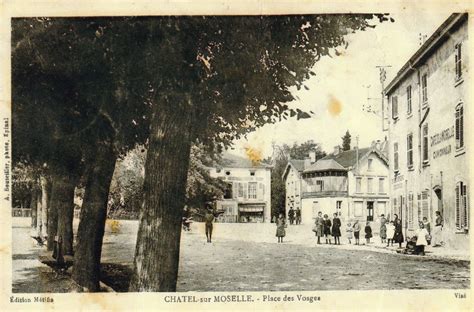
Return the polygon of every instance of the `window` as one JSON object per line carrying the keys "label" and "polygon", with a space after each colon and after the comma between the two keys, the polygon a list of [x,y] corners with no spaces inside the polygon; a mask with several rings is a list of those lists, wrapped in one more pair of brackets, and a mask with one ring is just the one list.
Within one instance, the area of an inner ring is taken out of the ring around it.
{"label": "window", "polygon": [[378,202],[378,214],[382,214],[387,215],[386,206],[387,203],[385,202]]}
{"label": "window", "polygon": [[245,183],[238,183],[238,196],[239,198],[243,198],[246,199],[247,197],[247,190]]}
{"label": "window", "polygon": [[369,193],[373,193],[373,178],[368,178],[367,181],[367,192]]}
{"label": "window", "polygon": [[379,193],[385,193],[384,187],[385,181],[385,179],[383,178],[379,178]]}
{"label": "window", "polygon": [[367,202],[367,221],[373,221],[374,219],[374,202]]}
{"label": "window", "polygon": [[428,191],[426,190],[422,192],[421,197],[422,200],[421,205],[421,215],[418,220],[422,220],[425,216],[428,220],[429,218],[429,204]]}
{"label": "window", "polygon": [[456,185],[456,199],[455,203],[456,223],[456,228],[462,230],[462,229],[467,230],[469,226],[469,210],[468,206],[467,185],[462,182],[458,182]]}
{"label": "window", "polygon": [[356,192],[359,193],[361,192],[361,185],[362,179],[361,177],[357,177],[356,180]]}
{"label": "window", "polygon": [[460,149],[464,147],[464,133],[463,124],[464,126],[463,117],[463,106],[464,105],[460,104],[456,107],[455,119],[456,117],[455,124],[455,129],[456,145],[456,149]]}
{"label": "window", "polygon": [[407,115],[410,115],[412,112],[412,89],[411,85],[409,85],[406,90],[407,92]]}
{"label": "window", "polygon": [[224,174],[229,175],[232,173],[230,171],[225,171],[227,172]]}
{"label": "window", "polygon": [[316,190],[320,192],[324,190],[324,181],[322,180],[316,180]]}
{"label": "window", "polygon": [[232,190],[233,188],[232,183],[227,183],[225,190],[224,197],[224,199],[229,199],[233,198]]}
{"label": "window", "polygon": [[248,198],[251,199],[257,199],[257,182],[249,182],[248,185]]}
{"label": "window", "polygon": [[462,45],[463,44],[459,43],[455,45],[455,69],[456,81],[461,79],[462,77],[462,56],[461,52],[462,48]]}
{"label": "window", "polygon": [[427,83],[427,74],[423,74],[422,79],[422,103],[425,104],[426,104],[428,100]]}
{"label": "window", "polygon": [[407,165],[409,169],[413,167],[413,134],[409,133],[407,137]]}
{"label": "window", "polygon": [[398,172],[399,168],[399,164],[398,151],[398,143],[394,143],[394,149],[393,147],[394,153],[394,171],[397,172]]}
{"label": "window", "polygon": [[408,208],[407,206],[408,212],[408,228],[412,230],[414,230],[415,229],[414,224],[415,226],[414,216],[414,212],[413,201],[414,197],[412,193],[409,193],[408,196]]}
{"label": "window", "polygon": [[428,124],[425,124],[423,127],[423,162],[426,163],[429,161],[428,146]]}
{"label": "window", "polygon": [[368,170],[371,171],[372,169],[372,167],[373,159],[368,159]]}
{"label": "window", "polygon": [[255,171],[250,171],[250,176],[255,176]]}
{"label": "window", "polygon": [[336,212],[338,216],[341,216],[342,205],[342,201],[336,201]]}
{"label": "window", "polygon": [[354,216],[357,217],[361,217],[362,215],[363,202],[354,202]]}
{"label": "window", "polygon": [[397,96],[392,96],[392,117],[393,119],[397,119],[398,117],[398,100]]}

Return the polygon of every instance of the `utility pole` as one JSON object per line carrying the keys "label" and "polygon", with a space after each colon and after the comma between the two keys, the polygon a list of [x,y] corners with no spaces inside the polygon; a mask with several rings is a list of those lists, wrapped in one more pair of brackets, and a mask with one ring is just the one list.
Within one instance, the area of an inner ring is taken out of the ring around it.
{"label": "utility pole", "polygon": [[381,85],[382,90],[381,91],[381,97],[382,95],[381,103],[381,107],[382,113],[381,111],[382,127],[382,131],[388,131],[388,126],[386,129],[385,124],[385,105],[384,101],[385,95],[384,89],[385,87],[384,83],[386,79],[386,68],[392,67],[389,65],[377,65],[376,68],[379,68],[379,78]]}

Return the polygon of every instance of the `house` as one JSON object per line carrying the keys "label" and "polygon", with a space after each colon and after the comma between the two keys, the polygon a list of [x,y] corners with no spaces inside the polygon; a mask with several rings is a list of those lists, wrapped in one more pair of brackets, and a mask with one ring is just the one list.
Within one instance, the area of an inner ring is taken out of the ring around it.
{"label": "house", "polygon": [[418,227],[418,222],[425,217],[434,225],[436,211],[440,212],[444,218],[443,240],[454,249],[469,248],[469,190],[470,182],[468,161],[469,149],[465,124],[469,125],[469,63],[468,14],[457,13],[450,16],[427,40],[403,66],[384,90],[389,102],[389,132],[391,191],[392,200],[391,211],[401,216],[406,235],[411,236]]}
{"label": "house", "polygon": [[389,202],[388,159],[378,148],[386,144],[376,141],[371,147],[346,151],[341,151],[338,145],[333,153],[317,161],[310,157],[304,161],[290,160],[283,176],[285,182],[287,194],[287,210],[291,207],[301,207],[302,224],[312,224],[319,211],[332,217],[334,213],[338,214],[344,222],[348,221],[352,222],[356,219],[363,221],[378,221],[379,214],[387,214]]}
{"label": "house", "polygon": [[224,210],[224,214],[220,215],[217,219],[218,222],[271,222],[271,170],[272,166],[263,162],[253,162],[246,158],[237,156],[229,153],[225,153],[221,162],[209,169],[210,177],[219,178],[228,183],[228,188],[223,198],[216,202],[216,208],[219,210]]}
{"label": "house", "polygon": [[[284,171],[282,178],[284,182],[285,186],[285,208],[286,216],[288,216],[288,212],[292,207],[295,211],[297,209],[301,209],[301,193],[302,173],[304,169],[305,164],[305,160],[290,159]],[[315,153],[312,154],[314,158],[315,157]]]}

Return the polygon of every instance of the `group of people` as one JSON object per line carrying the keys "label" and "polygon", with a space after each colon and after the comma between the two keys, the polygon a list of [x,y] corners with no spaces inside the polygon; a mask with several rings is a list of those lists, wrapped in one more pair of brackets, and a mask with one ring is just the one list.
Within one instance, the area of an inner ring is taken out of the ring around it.
{"label": "group of people", "polygon": [[289,208],[288,215],[289,221],[291,225],[295,224],[297,225],[301,224],[301,212],[300,208],[297,208],[296,210],[291,207]]}
{"label": "group of people", "polygon": [[342,224],[340,219],[337,213],[334,213],[332,223],[327,214],[325,214],[323,218],[322,212],[318,212],[318,216],[317,216],[315,221],[315,225],[313,229],[317,238],[317,243],[321,245],[321,237],[324,237],[326,241],[326,244],[332,244],[331,236],[334,237],[334,244],[340,245],[341,232],[340,228]]}

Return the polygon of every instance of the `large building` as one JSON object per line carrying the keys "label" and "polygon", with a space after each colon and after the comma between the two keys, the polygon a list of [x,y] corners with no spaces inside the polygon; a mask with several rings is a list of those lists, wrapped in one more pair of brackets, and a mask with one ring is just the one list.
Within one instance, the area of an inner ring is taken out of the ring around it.
{"label": "large building", "polygon": [[[284,178],[287,192],[287,209],[292,207],[296,208],[298,203],[297,199],[301,197],[300,204],[303,224],[312,224],[319,211],[332,217],[333,213],[337,213],[344,222],[358,220],[363,222],[370,221],[377,222],[380,215],[388,212],[389,203],[388,160],[381,150],[380,142],[376,142],[371,148],[354,149],[347,151],[340,151],[337,146],[333,153],[317,161],[311,158],[306,160],[301,169],[301,162],[290,161],[285,172]],[[296,177],[300,177],[298,184]]]}
{"label": "large building", "polygon": [[436,211],[440,211],[444,219],[443,238],[446,244],[454,248],[468,248],[469,210],[469,188],[470,184],[468,160],[469,148],[465,131],[470,109],[468,65],[469,61],[468,14],[452,14],[427,40],[406,63],[386,88],[385,92],[389,102],[389,128],[392,211],[400,216],[408,237],[416,229],[420,220],[425,217],[434,224]]}
{"label": "large building", "polygon": [[209,169],[211,177],[219,178],[228,183],[228,189],[223,199],[218,200],[215,207],[220,210],[224,210],[224,213],[218,217],[217,221],[222,222],[271,222],[271,166],[262,162],[255,163],[248,159],[230,154],[226,152],[221,163]]}

